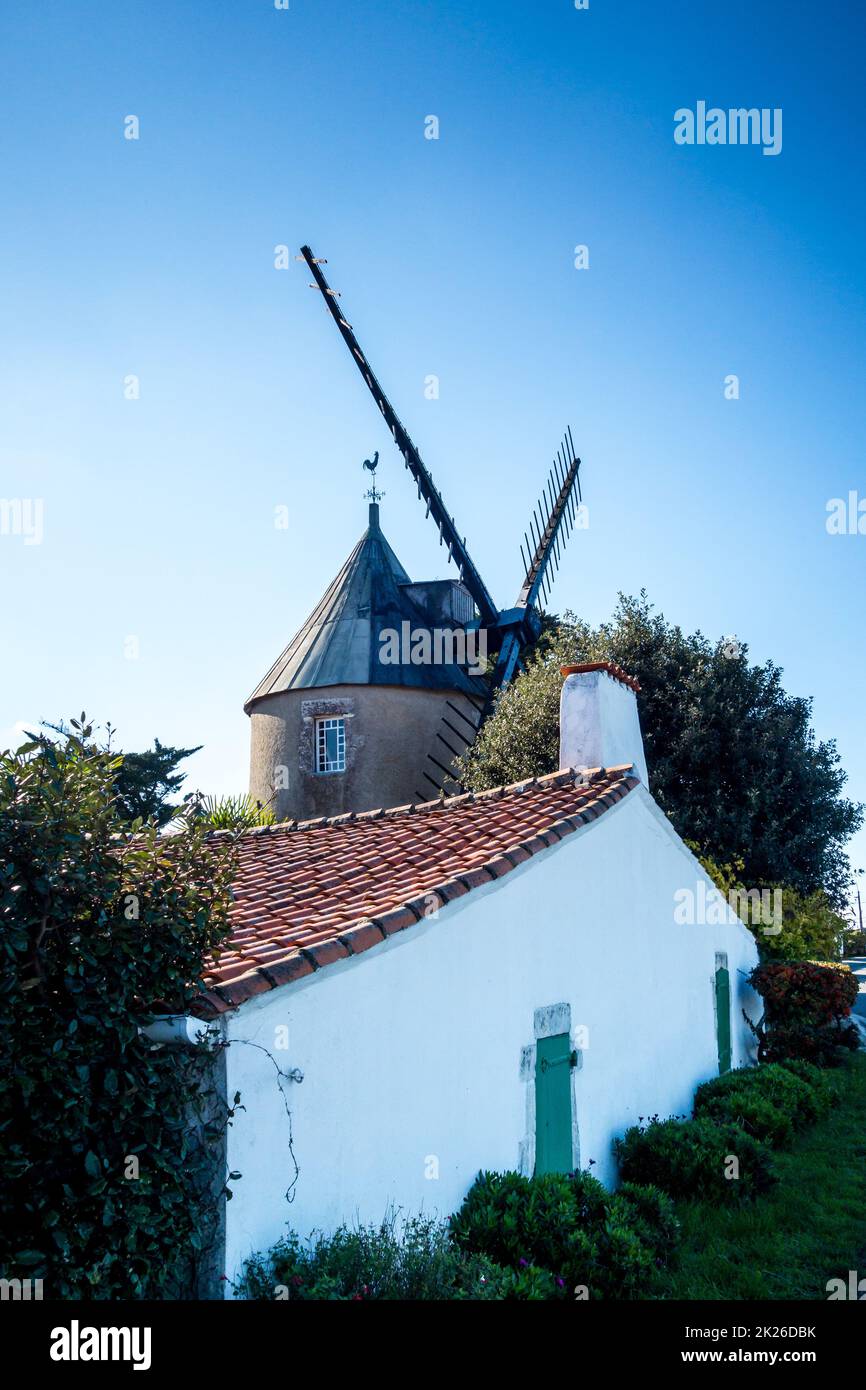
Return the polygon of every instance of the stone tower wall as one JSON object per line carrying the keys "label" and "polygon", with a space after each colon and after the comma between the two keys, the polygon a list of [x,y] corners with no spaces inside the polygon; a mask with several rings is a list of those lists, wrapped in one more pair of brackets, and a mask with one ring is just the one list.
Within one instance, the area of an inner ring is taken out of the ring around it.
{"label": "stone tower wall", "polygon": [[[459,746],[452,732],[442,725],[443,716],[469,738],[469,725],[447,706],[449,701],[476,723],[478,715],[462,693],[401,687],[347,685],[284,692],[259,699],[251,711],[251,796],[273,807],[279,819],[330,816],[432,799],[437,792],[424,776],[424,771],[442,781],[445,775],[426,758],[429,752],[447,767],[452,756],[436,735],[441,731],[452,746]],[[332,715],[346,718],[346,772],[318,774],[314,771],[316,718]]]}

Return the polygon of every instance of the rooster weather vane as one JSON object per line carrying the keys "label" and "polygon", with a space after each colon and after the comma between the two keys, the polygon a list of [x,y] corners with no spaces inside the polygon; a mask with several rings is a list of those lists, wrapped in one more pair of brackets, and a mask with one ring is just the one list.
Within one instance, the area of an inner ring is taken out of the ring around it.
{"label": "rooster weather vane", "polygon": [[[416,485],[420,499],[439,530],[440,545],[444,544],[478,610],[480,626],[488,630],[488,646],[499,653],[489,685],[487,710],[522,665],[524,654],[541,632],[541,612],[571,530],[585,526],[579,480],[580,460],[575,454],[571,430],[567,430],[523,535],[526,547],[519,545],[525,573],[513,608],[499,609],[469,554],[466,543],[420,455],[385,394],[338,303],[341,295],[330,287],[320,267],[327,262],[305,245],[298,259],[305,262],[324,301],[393,438]],[[363,466],[373,474],[373,485],[367,495],[376,502],[381,495],[375,485],[378,451],[372,460],[365,460]]]}
{"label": "rooster weather vane", "polygon": [[374,504],[378,503],[385,494],[384,492],[378,490],[376,484],[376,470],[378,466],[379,456],[379,452],[376,451],[372,459],[364,459],[362,467],[371,472],[371,486],[364,495]]}

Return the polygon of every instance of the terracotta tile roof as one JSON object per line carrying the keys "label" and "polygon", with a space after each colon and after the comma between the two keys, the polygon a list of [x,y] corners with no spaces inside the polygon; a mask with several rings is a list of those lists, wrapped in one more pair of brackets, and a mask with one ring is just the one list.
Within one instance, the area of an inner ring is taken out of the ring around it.
{"label": "terracotta tile roof", "polygon": [[636,693],[640,693],[641,688],[636,678],[629,675],[618,664],[607,661],[598,661],[585,663],[561,666],[560,671],[563,677],[601,670],[628,687]]}
{"label": "terracotta tile roof", "polygon": [[639,783],[630,765],[578,773],[566,770],[506,787],[418,805],[256,829],[241,836],[232,912],[233,931],[223,950],[204,975],[208,990],[195,1011],[203,1016],[218,1014],[264,992],[367,949],[428,916],[439,907],[498,877],[600,816]]}

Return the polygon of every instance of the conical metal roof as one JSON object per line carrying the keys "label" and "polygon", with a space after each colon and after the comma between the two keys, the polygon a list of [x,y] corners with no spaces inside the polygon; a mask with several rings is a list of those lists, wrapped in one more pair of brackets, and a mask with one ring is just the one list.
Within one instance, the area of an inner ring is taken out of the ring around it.
{"label": "conical metal roof", "polygon": [[247,712],[261,698],[293,689],[309,689],[349,684],[399,686],[457,690],[482,697],[487,687],[482,678],[469,676],[462,666],[447,664],[382,664],[380,657],[383,629],[401,630],[401,624],[408,621],[413,629],[430,629],[436,621],[404,591],[411,580],[380,530],[378,504],[369,504],[369,526],[308,619],[244,704]]}

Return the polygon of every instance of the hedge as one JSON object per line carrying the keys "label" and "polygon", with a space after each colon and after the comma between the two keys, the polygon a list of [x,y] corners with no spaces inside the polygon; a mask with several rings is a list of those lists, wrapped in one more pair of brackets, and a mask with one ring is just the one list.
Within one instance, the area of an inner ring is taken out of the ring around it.
{"label": "hedge", "polygon": [[855,1050],[860,1039],[854,1026],[846,1022],[858,993],[858,982],[848,966],[835,963],[804,961],[800,962],[768,962],[758,966],[750,976],[750,984],[764,1000],[764,1018],[754,1030],[758,1039],[758,1060],[770,1062],[798,1057],[824,1066],[839,1063],[847,1050]]}

